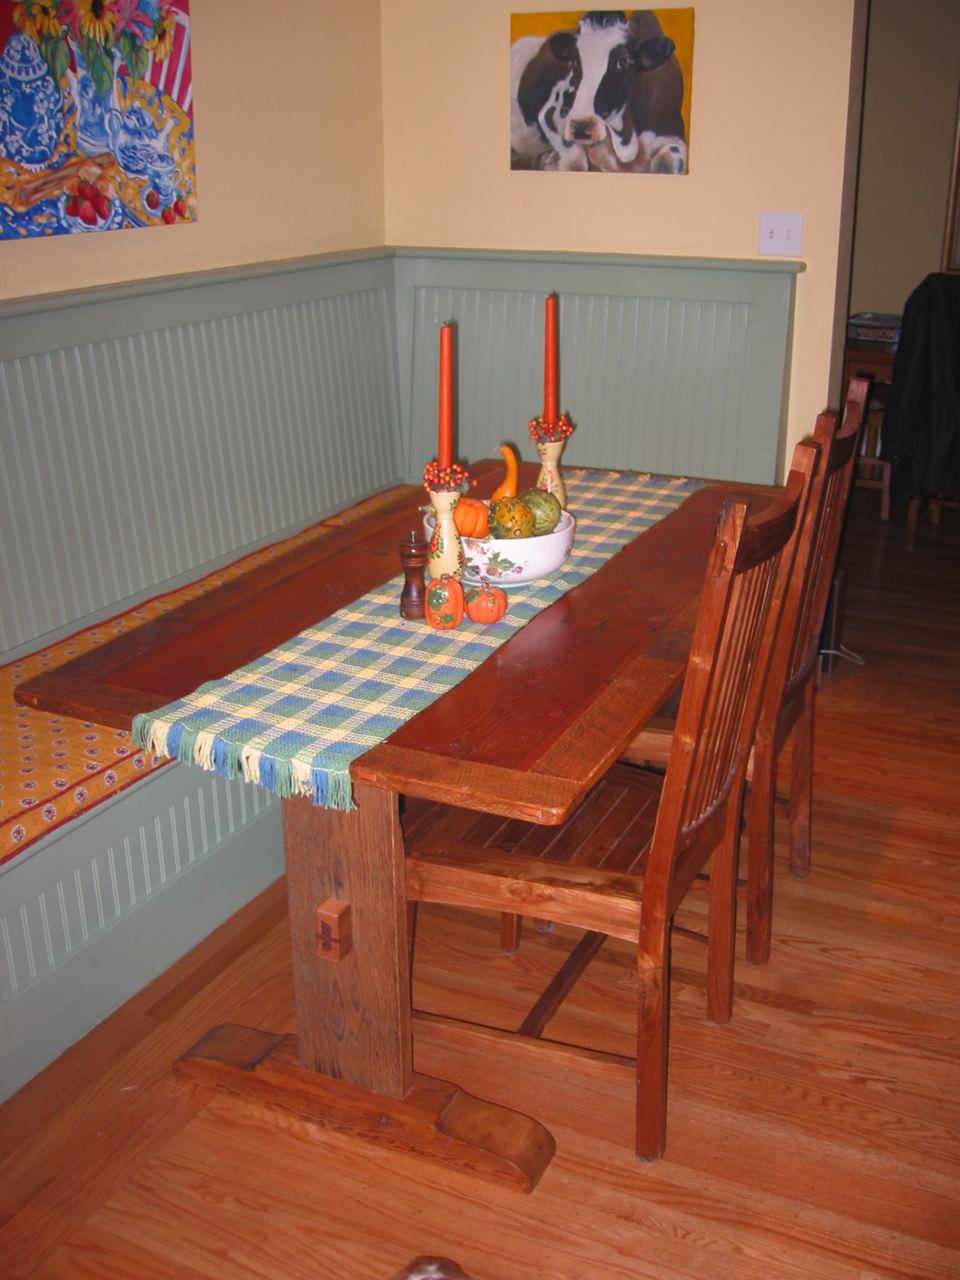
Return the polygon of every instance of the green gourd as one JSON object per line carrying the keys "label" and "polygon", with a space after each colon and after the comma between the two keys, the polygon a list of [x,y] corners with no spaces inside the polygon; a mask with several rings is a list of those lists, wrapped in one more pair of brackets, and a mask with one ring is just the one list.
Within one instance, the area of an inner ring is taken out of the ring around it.
{"label": "green gourd", "polygon": [[533,513],[525,503],[514,497],[502,497],[492,501],[489,508],[489,531],[491,536],[498,539],[522,538],[532,536],[534,532],[535,522]]}
{"label": "green gourd", "polygon": [[552,532],[560,520],[562,512],[560,503],[554,494],[538,488],[534,488],[525,491],[519,495],[519,500],[529,507],[534,517],[534,535],[540,535]]}

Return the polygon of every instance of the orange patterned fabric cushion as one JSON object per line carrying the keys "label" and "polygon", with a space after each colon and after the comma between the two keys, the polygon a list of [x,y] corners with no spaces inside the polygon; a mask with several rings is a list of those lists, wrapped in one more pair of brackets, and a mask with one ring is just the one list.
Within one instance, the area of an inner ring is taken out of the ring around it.
{"label": "orange patterned fabric cushion", "polygon": [[13,690],[26,680],[133,629],[299,545],[303,545],[389,502],[403,487],[398,486],[360,502],[284,540],[264,547],[186,586],[155,597],[123,613],[0,667],[0,866],[14,858],[41,837],[172,761],[146,754],[133,743],[129,732],[32,710],[14,703]]}

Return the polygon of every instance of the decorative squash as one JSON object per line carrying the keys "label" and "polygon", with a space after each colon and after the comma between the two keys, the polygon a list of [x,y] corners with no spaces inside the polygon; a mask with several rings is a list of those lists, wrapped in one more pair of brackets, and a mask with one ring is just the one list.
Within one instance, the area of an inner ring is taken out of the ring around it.
{"label": "decorative squash", "polygon": [[505,479],[492,494],[492,500],[504,497],[515,497],[517,493],[518,481],[518,458],[511,445],[504,443],[499,446],[505,465]]}
{"label": "decorative squash", "polygon": [[491,501],[489,511],[489,531],[494,538],[501,539],[528,537],[533,535],[535,526],[534,515],[528,506],[515,497],[502,497]]}
{"label": "decorative squash", "polygon": [[524,491],[518,498],[530,508],[534,516],[535,527],[534,531],[536,535],[540,535],[552,532],[560,520],[562,513],[561,505],[557,498],[554,494],[538,488],[534,488]]}
{"label": "decorative squash", "polygon": [[479,499],[466,496],[461,496],[454,509],[454,519],[458,532],[464,536],[480,539],[486,537],[488,533],[488,511],[486,503]]}
{"label": "decorative squash", "polygon": [[431,578],[426,586],[425,597],[425,617],[429,625],[437,629],[453,629],[462,621],[465,604],[463,588],[457,579],[447,574],[443,574],[440,579]]}
{"label": "decorative squash", "polygon": [[480,587],[466,592],[465,607],[467,615],[472,621],[485,624],[499,621],[506,614],[508,602],[506,593],[500,588],[489,584],[485,579]]}

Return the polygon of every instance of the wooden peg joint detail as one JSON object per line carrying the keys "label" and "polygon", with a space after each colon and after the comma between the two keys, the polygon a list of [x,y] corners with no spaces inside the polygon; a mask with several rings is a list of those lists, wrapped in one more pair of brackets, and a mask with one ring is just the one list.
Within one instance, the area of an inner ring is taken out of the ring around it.
{"label": "wooden peg joint detail", "polygon": [[335,961],[339,961],[349,954],[352,945],[351,926],[351,912],[349,903],[332,898],[325,900],[316,910],[316,937],[317,953],[319,957]]}

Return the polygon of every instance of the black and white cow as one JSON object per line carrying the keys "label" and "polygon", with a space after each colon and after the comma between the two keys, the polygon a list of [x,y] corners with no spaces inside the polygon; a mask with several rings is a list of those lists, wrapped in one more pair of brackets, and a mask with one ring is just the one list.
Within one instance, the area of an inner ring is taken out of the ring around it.
{"label": "black and white cow", "polygon": [[682,113],[683,76],[676,58],[674,41],[665,35],[653,10],[634,10],[628,19],[623,11],[588,11],[573,31],[558,31],[546,38],[524,36],[512,46],[511,120],[511,155],[514,168],[684,173],[687,165]]}

